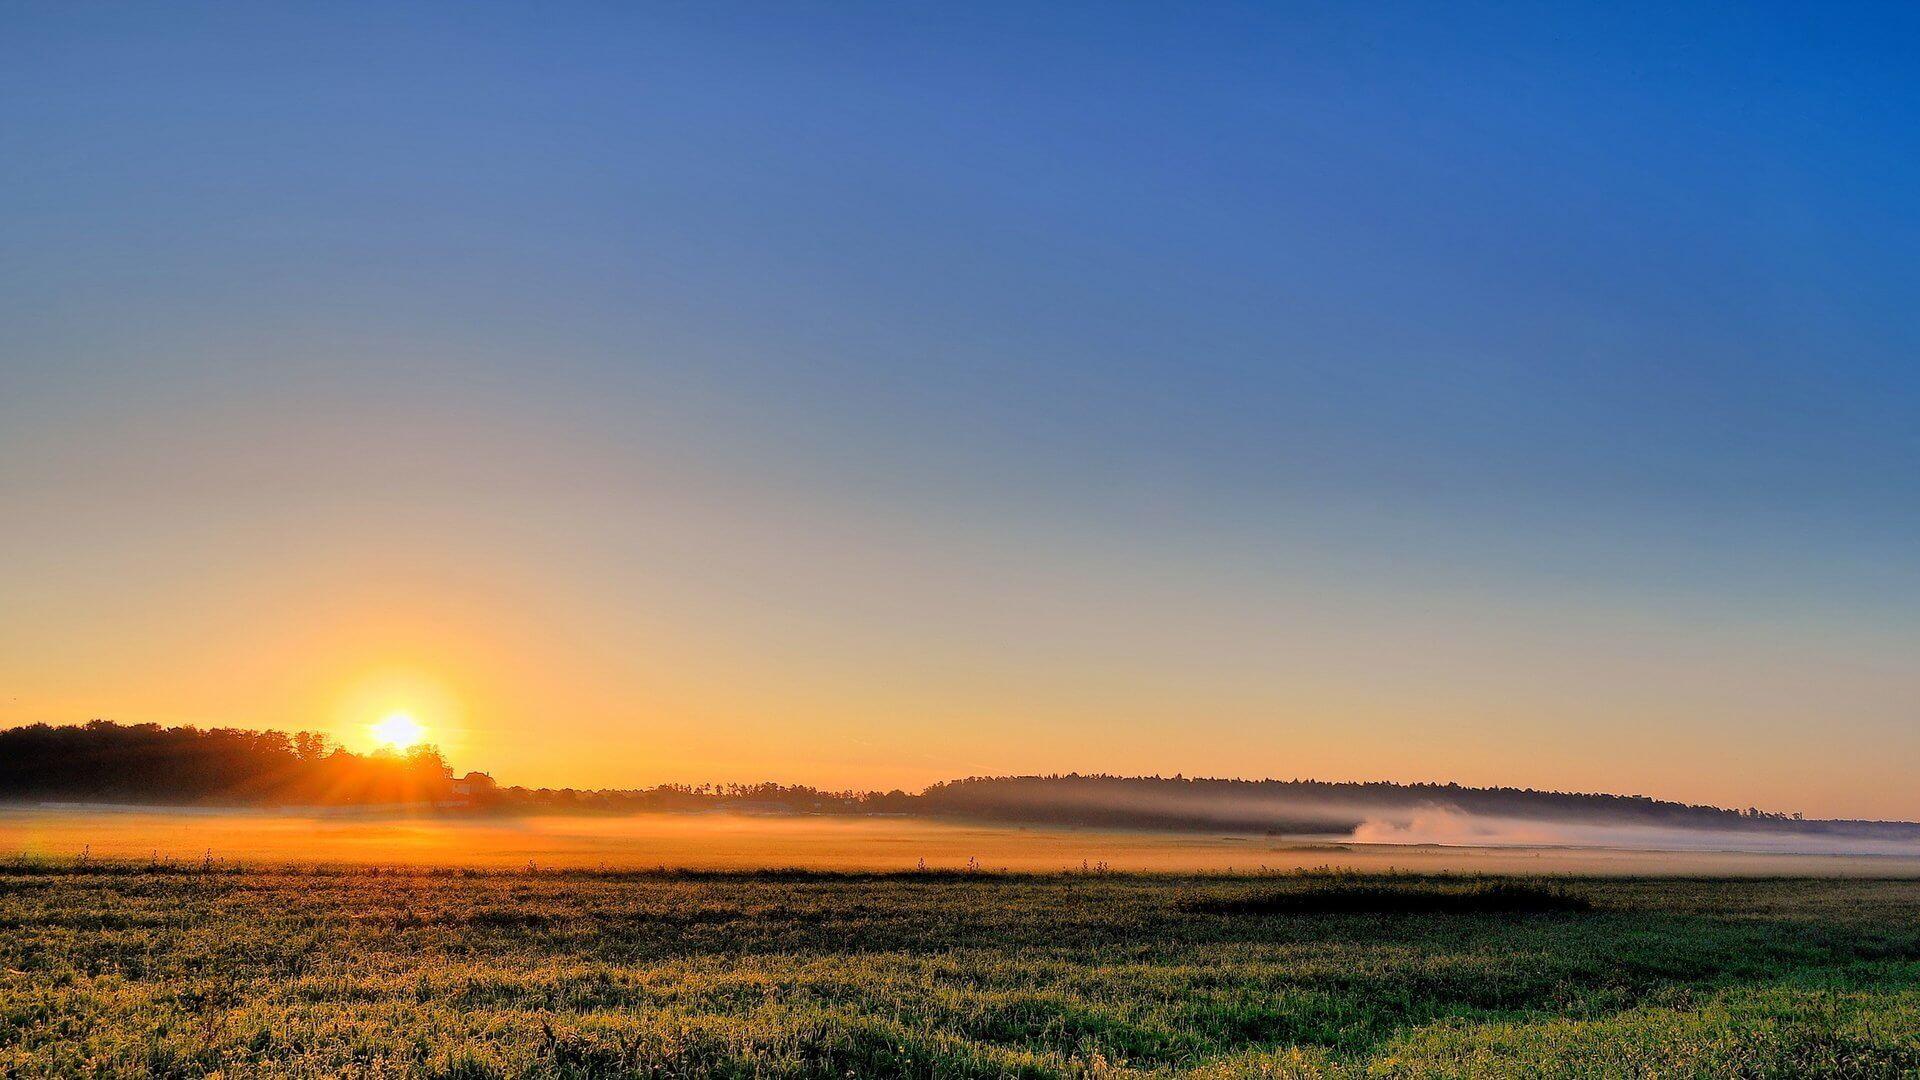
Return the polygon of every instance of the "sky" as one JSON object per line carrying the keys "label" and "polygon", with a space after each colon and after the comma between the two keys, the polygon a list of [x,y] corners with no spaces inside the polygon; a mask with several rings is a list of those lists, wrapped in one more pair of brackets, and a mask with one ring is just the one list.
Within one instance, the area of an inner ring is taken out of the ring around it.
{"label": "sky", "polygon": [[1900,5],[963,4],[63,4],[0,4],[0,723],[115,721],[322,729],[360,750],[380,716],[408,711],[455,760],[515,784],[605,786],[740,779],[884,789],[973,774],[1062,771],[1445,781],[1620,792],[1823,815],[1920,818],[1920,295],[1920,14]]}

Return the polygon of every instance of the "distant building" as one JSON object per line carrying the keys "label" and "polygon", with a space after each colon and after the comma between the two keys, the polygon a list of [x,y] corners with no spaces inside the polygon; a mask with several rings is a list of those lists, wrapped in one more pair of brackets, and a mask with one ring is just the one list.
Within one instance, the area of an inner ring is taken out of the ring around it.
{"label": "distant building", "polygon": [[498,789],[497,783],[489,774],[481,772],[469,772],[464,776],[453,779],[449,786],[449,798],[440,805],[452,808],[465,808],[490,801]]}

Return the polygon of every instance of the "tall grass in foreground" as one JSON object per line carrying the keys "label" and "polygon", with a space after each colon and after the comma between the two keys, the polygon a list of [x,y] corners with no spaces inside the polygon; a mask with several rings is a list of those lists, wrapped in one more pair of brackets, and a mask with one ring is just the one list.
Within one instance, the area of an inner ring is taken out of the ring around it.
{"label": "tall grass in foreground", "polygon": [[1283,1075],[1887,1076],[1920,1073],[1920,882],[1549,880],[1312,875],[1233,877],[1075,875],[436,871],[133,866],[0,866],[0,1075],[836,1076]]}

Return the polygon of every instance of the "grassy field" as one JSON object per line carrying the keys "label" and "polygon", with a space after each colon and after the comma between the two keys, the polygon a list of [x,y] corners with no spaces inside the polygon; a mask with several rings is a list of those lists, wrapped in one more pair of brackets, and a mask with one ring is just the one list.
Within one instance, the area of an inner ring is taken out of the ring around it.
{"label": "grassy field", "polygon": [[1920,1074],[1920,883],[1907,881],[1389,878],[1328,875],[1218,876],[282,870],[17,863],[0,866],[0,1075],[431,1075],[1047,1076],[1085,1074],[1316,1075],[1875,1076]]}

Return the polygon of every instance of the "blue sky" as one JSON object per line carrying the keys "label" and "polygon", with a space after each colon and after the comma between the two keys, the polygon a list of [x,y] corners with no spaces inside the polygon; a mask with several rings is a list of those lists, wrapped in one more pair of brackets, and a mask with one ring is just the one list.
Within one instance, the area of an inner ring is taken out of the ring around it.
{"label": "blue sky", "polygon": [[[699,640],[675,670],[760,689],[717,701],[695,675],[638,674],[618,656],[580,673],[612,701],[527,779],[555,782],[610,733],[672,745],[656,770],[915,780],[972,769],[1149,768],[1195,744],[1175,769],[1508,780],[1914,815],[1887,760],[1913,761],[1920,506],[1916,14],[1899,6],[963,5],[14,5],[0,14],[0,493],[16,510],[0,635],[36,651],[0,674],[0,719],[157,718],[296,723],[259,712],[348,676],[275,653],[233,697],[161,680],[90,689],[78,660],[165,638],[173,667],[223,670],[238,645],[355,582],[434,611],[510,581],[550,608],[531,620],[569,641]],[[526,753],[501,705],[472,708],[473,755]],[[1749,758],[1635,769],[1673,731],[1690,753],[1754,742]],[[434,665],[424,628],[355,664]],[[125,642],[100,639],[112,596],[133,613]],[[502,699],[575,701],[532,675]],[[1060,744],[1009,751],[1007,734],[1052,725]],[[169,634],[186,609],[209,621],[198,637]]]}

